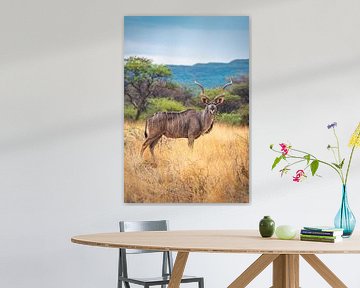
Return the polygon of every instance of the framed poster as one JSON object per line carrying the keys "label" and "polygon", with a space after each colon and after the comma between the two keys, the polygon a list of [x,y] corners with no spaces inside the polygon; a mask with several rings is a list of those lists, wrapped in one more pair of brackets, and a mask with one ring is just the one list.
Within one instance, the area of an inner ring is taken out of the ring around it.
{"label": "framed poster", "polygon": [[249,16],[125,16],[124,21],[124,119],[124,203],[249,203]]}

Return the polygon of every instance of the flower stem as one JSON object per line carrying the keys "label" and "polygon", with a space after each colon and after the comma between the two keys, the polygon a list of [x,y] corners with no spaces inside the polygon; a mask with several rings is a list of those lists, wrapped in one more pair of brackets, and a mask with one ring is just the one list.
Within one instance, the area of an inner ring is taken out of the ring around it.
{"label": "flower stem", "polygon": [[[316,158],[317,157],[310,158],[311,161],[315,160],[320,161],[318,162],[326,165],[332,168],[336,171],[340,178],[343,184],[345,184],[344,180],[338,169],[334,166],[326,162]],[[288,158],[299,159],[303,159],[303,157],[288,155],[285,156]],[[308,154],[307,152],[306,154]]]}
{"label": "flower stem", "polygon": [[[345,183],[344,181],[344,177],[343,177],[341,169],[339,169],[333,165],[329,163],[316,158],[315,156],[305,151],[300,150],[291,148],[291,150],[296,152],[308,155],[314,159],[309,159],[312,160],[318,160],[320,164],[321,163],[324,164],[332,168],[336,171],[340,178],[343,184]],[[301,158],[303,157],[292,156],[291,157]],[[291,155],[287,155],[288,158]],[[276,152],[278,152],[277,150]]]}
{"label": "flower stem", "polygon": [[347,168],[345,179],[344,185],[348,184],[347,183],[349,171],[352,160],[353,154],[356,146],[354,145],[351,151],[351,152],[348,165]]}
{"label": "flower stem", "polygon": [[[332,168],[341,176],[337,168],[329,163],[326,162],[317,158],[313,155],[304,151],[299,150],[295,149],[290,149],[293,151],[299,152],[308,155],[309,155],[313,158],[310,158],[310,160],[317,160],[321,163],[326,165]],[[300,159],[304,159],[303,157],[295,156],[287,154],[287,155],[284,156],[288,158]],[[284,153],[280,151],[272,148],[273,151],[278,153],[282,154]],[[343,180],[342,182],[344,183]],[[360,134],[359,135],[360,137]]]}
{"label": "flower stem", "polygon": [[299,160],[285,166],[287,168],[294,165],[302,162],[306,160],[304,159],[300,159],[302,160]]}
{"label": "flower stem", "polygon": [[336,148],[331,147],[330,149],[333,155],[335,162],[338,163],[338,160],[335,154],[334,148],[335,150]]}
{"label": "flower stem", "polygon": [[309,155],[314,158],[316,159],[317,158],[313,155],[305,151],[300,150],[291,148],[292,151],[293,149],[293,151],[305,154]]}
{"label": "flower stem", "polygon": [[339,140],[337,135],[336,132],[335,128],[333,127],[334,136],[335,136],[337,144],[337,147],[336,147],[338,154],[338,161],[337,161],[340,168],[339,167],[339,172],[340,172],[343,184],[347,182],[344,181],[344,176],[343,174],[341,162],[342,162],[342,158],[340,152]]}
{"label": "flower stem", "polygon": [[341,159],[340,151],[339,142],[338,136],[337,136],[335,128],[333,126],[333,132],[336,139],[337,145],[336,150],[337,148],[338,154],[338,164],[340,164],[342,160]]}

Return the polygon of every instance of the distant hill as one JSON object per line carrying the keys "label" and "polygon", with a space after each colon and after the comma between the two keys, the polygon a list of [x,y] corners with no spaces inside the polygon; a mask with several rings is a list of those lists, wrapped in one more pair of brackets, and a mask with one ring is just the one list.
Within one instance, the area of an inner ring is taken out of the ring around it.
{"label": "distant hill", "polygon": [[235,76],[248,75],[249,73],[249,59],[237,59],[227,63],[218,63],[214,62],[206,63],[199,63],[192,65],[167,65],[171,70],[173,75],[172,77],[173,81],[192,87],[194,84],[194,80],[196,80],[202,84],[203,84],[205,88],[213,88],[221,86],[226,82],[229,77]]}

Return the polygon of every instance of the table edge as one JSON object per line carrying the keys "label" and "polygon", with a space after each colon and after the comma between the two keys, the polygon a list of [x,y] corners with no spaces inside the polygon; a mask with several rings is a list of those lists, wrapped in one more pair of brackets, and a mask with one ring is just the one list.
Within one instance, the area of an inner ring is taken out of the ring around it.
{"label": "table edge", "polygon": [[[89,246],[105,248],[128,249],[136,249],[143,250],[160,251],[183,252],[210,253],[222,253],[245,254],[291,254],[295,255],[310,254],[360,254],[360,250],[350,251],[345,250],[341,251],[318,250],[314,251],[308,250],[274,250],[274,251],[258,249],[217,249],[193,248],[189,249],[177,247],[145,245],[121,244],[106,243],[94,241],[75,239],[80,236],[71,237],[71,242],[75,244],[85,245]],[[324,243],[330,245],[337,245],[332,243]]]}

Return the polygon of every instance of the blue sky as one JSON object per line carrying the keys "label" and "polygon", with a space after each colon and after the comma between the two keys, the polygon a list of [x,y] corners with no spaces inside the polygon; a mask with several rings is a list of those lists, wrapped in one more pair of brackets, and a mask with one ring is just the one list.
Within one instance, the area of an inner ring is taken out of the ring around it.
{"label": "blue sky", "polygon": [[124,57],[135,56],[141,56],[153,59],[155,63],[164,64],[189,64],[213,62],[228,62],[235,59],[249,59],[249,17],[245,16],[124,16]]}

